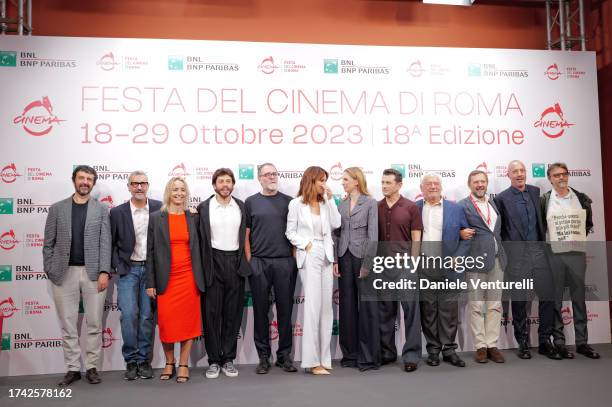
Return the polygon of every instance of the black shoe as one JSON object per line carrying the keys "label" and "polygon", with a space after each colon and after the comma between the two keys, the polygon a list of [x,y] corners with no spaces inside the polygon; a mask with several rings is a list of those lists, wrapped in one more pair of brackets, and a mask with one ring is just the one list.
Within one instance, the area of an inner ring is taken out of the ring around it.
{"label": "black shoe", "polygon": [[439,356],[438,354],[428,354],[427,360],[426,361],[427,365],[432,366],[436,366],[440,365],[440,361]]}
{"label": "black shoe", "polygon": [[465,367],[466,365],[464,361],[455,353],[451,353],[453,354],[443,356],[443,361],[447,362],[457,367]]}
{"label": "black shoe", "polygon": [[560,356],[564,359],[574,359],[575,357],[574,353],[569,350],[565,345],[555,345],[556,349]]}
{"label": "black shoe", "polygon": [[289,358],[284,359],[286,360],[277,360],[275,364],[275,366],[282,368],[285,372],[291,372],[289,373],[297,372],[297,368],[294,366],[293,361]]}
{"label": "black shoe", "polygon": [[266,358],[261,358],[258,365],[257,365],[255,370],[256,374],[266,374],[270,371],[271,365],[268,359]]}
{"label": "black shoe", "polygon": [[347,359],[343,359],[342,361],[341,359],[341,367],[346,368],[355,368],[358,366],[356,360]]}
{"label": "black shoe", "polygon": [[417,370],[417,365],[418,364],[409,362],[404,364],[404,371],[409,372],[413,372]]}
{"label": "black shoe", "polygon": [[86,371],[86,375],[85,376],[87,381],[91,384],[98,384],[102,381],[96,369],[97,368],[91,368]]}
{"label": "black shoe", "polygon": [[540,344],[538,348],[538,353],[543,355],[553,360],[561,360],[562,356],[557,352],[557,350],[554,345],[553,345],[548,341],[545,342]]}
{"label": "black shoe", "polygon": [[58,382],[58,386],[68,386],[74,382],[81,379],[81,375],[79,371],[68,371],[60,382]]}
{"label": "black shoe", "polygon": [[576,348],[576,352],[585,356],[592,359],[598,359],[600,358],[600,354],[587,344],[581,344],[583,345],[578,345]]}
{"label": "black shoe", "polygon": [[517,353],[517,356],[522,359],[531,359],[531,352],[529,347],[527,343],[520,343],[519,346]]}
{"label": "black shoe", "polygon": [[124,379],[130,381],[135,380],[138,376],[138,366],[137,362],[133,361],[127,363],[126,370],[124,374]]}
{"label": "black shoe", "polygon": [[153,378],[153,370],[149,361],[143,361],[145,362],[140,362],[138,365],[138,374],[140,378],[145,379],[149,379]]}

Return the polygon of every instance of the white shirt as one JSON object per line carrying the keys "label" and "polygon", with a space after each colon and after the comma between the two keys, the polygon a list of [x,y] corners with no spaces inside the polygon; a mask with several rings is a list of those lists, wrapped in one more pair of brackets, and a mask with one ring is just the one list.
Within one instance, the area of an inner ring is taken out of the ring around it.
{"label": "white shirt", "polygon": [[[485,195],[485,201],[483,202],[478,198],[472,195],[472,199],[476,204],[479,210],[479,214],[483,220],[485,224],[489,227],[491,231],[494,231],[495,226],[497,218],[497,214],[489,202],[489,197]],[[487,225],[487,219],[489,219],[489,223]]]}
{"label": "white shirt", "polygon": [[210,200],[209,212],[211,231],[211,244],[214,249],[226,251],[234,251],[239,249],[239,231],[242,215],[240,209],[234,199],[230,198],[229,204],[225,205],[219,203],[216,196]]}
{"label": "white shirt", "polygon": [[582,209],[579,201],[575,193],[570,189],[568,194],[564,197],[560,196],[554,189],[551,192],[549,203],[549,208],[554,208],[555,206],[559,209]]}
{"label": "white shirt", "polygon": [[[423,236],[422,240],[425,242],[442,242],[443,216],[443,200],[441,200],[435,204],[431,204],[425,201],[424,201],[422,214],[423,228]],[[430,256],[440,255],[441,249],[439,244],[429,244],[425,243],[423,246],[423,251]]]}
{"label": "white shirt", "polygon": [[147,252],[147,232],[149,217],[149,210],[148,199],[144,208],[138,208],[134,206],[131,200],[129,200],[135,235],[135,242],[134,249],[131,255],[130,259],[134,261],[145,261]]}
{"label": "white shirt", "polygon": [[314,240],[320,240],[322,241],[324,237],[323,234],[322,224],[321,220],[321,216],[316,214],[312,213],[312,219],[314,236]]}

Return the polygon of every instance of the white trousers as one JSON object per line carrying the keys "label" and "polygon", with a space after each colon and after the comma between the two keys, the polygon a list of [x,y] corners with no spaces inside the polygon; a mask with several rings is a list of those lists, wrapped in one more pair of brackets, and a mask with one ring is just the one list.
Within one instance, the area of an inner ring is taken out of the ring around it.
{"label": "white trousers", "polygon": [[81,351],[79,346],[78,327],[77,328],[80,295],[82,294],[87,330],[85,366],[87,370],[92,368],[101,369],[103,317],[104,306],[107,290],[98,293],[97,286],[97,281],[90,281],[84,266],[70,266],[61,285],[51,284],[52,292],[61,326],[62,336],[62,341],[66,371],[81,371],[80,361]]}
{"label": "white trousers", "polygon": [[299,269],[299,275],[302,282],[304,297],[303,335],[301,345],[301,368],[308,368],[320,366],[331,369],[331,350],[330,352],[333,321],[332,299],[333,293],[333,276],[332,265],[326,258],[323,242],[315,241],[307,254],[303,267]]}
{"label": "white trousers", "polygon": [[[502,291],[494,289],[491,290],[473,289],[470,282],[468,281],[470,287],[469,292],[469,301],[468,306],[470,318],[470,326],[473,334],[475,349],[497,347],[497,341],[499,337],[501,328],[502,305],[501,303]],[[497,258],[495,261],[494,268],[487,273],[467,273],[467,278],[470,279],[484,281],[503,281],[503,272]]]}

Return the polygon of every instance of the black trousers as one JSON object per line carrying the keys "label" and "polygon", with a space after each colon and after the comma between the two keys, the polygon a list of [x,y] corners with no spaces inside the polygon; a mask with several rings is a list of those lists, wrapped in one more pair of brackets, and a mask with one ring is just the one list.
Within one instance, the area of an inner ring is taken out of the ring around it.
{"label": "black trousers", "polygon": [[[422,352],[421,331],[421,327],[418,294],[415,292],[410,300],[405,300],[400,302],[403,312],[405,340],[402,351],[402,362],[418,364],[421,359]],[[388,363],[396,361],[397,357],[397,349],[395,343],[397,316],[399,309],[397,301],[386,301],[382,300],[378,302],[379,318],[380,340],[380,355],[381,363]]]}
{"label": "black trousers", "polygon": [[[525,242],[524,249],[519,256],[509,259],[512,263],[506,277],[511,281],[519,281],[525,278],[533,278],[535,291],[538,296],[538,315],[539,319],[538,334],[540,344],[549,341],[552,334],[554,321],[554,287],[551,273],[543,246],[537,242]],[[515,338],[519,344],[529,344],[529,327],[527,317],[527,306],[532,303],[526,300],[527,294],[525,290],[511,290],[511,296],[512,320]]]}
{"label": "black trousers", "polygon": [[356,362],[360,369],[376,368],[380,367],[380,340],[378,303],[374,301],[362,301],[360,296],[361,292],[360,287],[363,280],[358,279],[363,260],[356,257],[347,250],[345,254],[339,258],[338,264],[341,275],[339,279],[339,342],[343,357],[342,362]]}
{"label": "black trousers", "polygon": [[555,344],[561,345],[565,345],[564,325],[562,315],[562,304],[565,288],[568,285],[572,304],[573,318],[575,333],[575,345],[588,344],[588,337],[587,322],[588,318],[585,300],[585,287],[586,257],[585,253],[579,252],[568,252],[570,253],[550,254],[550,260],[553,279],[555,286],[555,316],[553,332],[553,339]]}
{"label": "black trousers", "polygon": [[237,339],[243,315],[245,278],[237,274],[240,258],[238,251],[229,252],[213,249],[213,261],[215,272],[214,281],[205,293],[203,302],[205,319],[204,332],[205,343],[209,364],[215,363],[220,364],[233,361],[236,357],[237,345]]}
{"label": "black trousers", "polygon": [[254,272],[249,278],[253,301],[254,327],[254,340],[259,359],[269,359],[271,353],[270,338],[270,323],[269,319],[270,303],[270,293],[273,288],[276,309],[279,339],[277,353],[277,361],[282,362],[291,356],[293,334],[292,329],[292,319],[293,303],[297,274],[296,262],[294,257],[273,258],[252,257],[250,265]]}
{"label": "black trousers", "polygon": [[458,291],[431,289],[433,290],[420,290],[420,296],[421,300],[420,305],[420,309],[422,329],[426,340],[426,348],[428,353],[437,355],[441,352],[445,356],[455,353],[458,346],[456,342],[456,338],[458,326]]}

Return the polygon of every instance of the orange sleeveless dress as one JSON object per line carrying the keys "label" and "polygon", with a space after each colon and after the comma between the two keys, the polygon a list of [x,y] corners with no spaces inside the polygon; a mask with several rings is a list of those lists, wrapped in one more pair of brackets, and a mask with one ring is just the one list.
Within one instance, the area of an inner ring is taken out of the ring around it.
{"label": "orange sleeveless dress", "polygon": [[161,342],[174,343],[198,337],[202,334],[202,328],[200,304],[200,293],[197,287],[192,269],[187,220],[185,215],[168,214],[171,257],[171,267],[168,285],[164,293],[157,296],[159,334]]}

